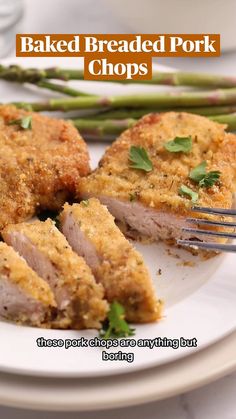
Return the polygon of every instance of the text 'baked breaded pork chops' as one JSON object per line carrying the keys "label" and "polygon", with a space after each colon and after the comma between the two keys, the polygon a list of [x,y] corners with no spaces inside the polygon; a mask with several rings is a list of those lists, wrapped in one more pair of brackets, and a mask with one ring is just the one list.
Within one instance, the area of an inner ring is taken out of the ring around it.
{"label": "text 'baked breaded pork chops'", "polygon": [[[187,227],[186,217],[191,215],[191,208],[193,204],[188,196],[184,196],[179,193],[181,185],[185,185],[193,191],[198,193],[198,201],[196,205],[202,206],[230,208],[232,205],[233,171],[229,163],[235,154],[236,145],[229,141],[223,125],[213,122],[206,118],[191,114],[170,112],[161,114],[150,114],[144,117],[132,128],[126,131],[108,148],[97,169],[89,176],[79,181],[78,195],[81,200],[93,196],[98,197],[100,201],[106,205],[115,218],[127,224],[130,228],[154,239],[175,240],[192,237],[181,231],[182,227]],[[220,180],[211,187],[200,187],[189,178],[190,171],[206,160],[207,171],[221,171]],[[131,146],[141,147],[145,149],[153,167],[149,172],[132,168],[130,162],[130,152]],[[169,152],[164,145],[177,137],[191,137],[192,147],[189,152]],[[205,240],[213,240],[208,236],[203,236]],[[227,151],[223,148],[227,141]],[[202,216],[194,212],[194,216]],[[201,241],[203,237],[199,235]]]}
{"label": "text 'baked breaded pork chops'", "polygon": [[88,328],[100,328],[101,322],[105,319],[108,309],[108,304],[103,298],[104,291],[102,286],[96,283],[91,271],[83,259],[73,252],[66,239],[59,231],[51,220],[49,219],[44,222],[38,221],[7,226],[3,231],[4,240],[22,255],[30,266],[49,284],[54,294],[60,312],[58,318],[58,328],[73,328],[77,329]]}
{"label": "text 'baked breaded pork chops'", "polygon": [[54,296],[48,284],[33,271],[19,255],[15,252],[13,248],[2,242],[0,242],[0,316],[20,323],[35,326],[47,327],[50,323],[51,318],[51,314],[53,314],[53,307],[56,307]]}
{"label": "text 'baked breaded pork chops'", "polygon": [[[40,209],[59,210],[65,201],[74,196],[78,177],[87,175],[90,171],[88,154],[86,145],[76,129],[68,122],[51,118],[38,114],[24,111],[11,106],[0,106],[0,145],[1,149],[0,168],[0,230],[7,224],[26,220],[34,215],[36,211]],[[24,117],[32,117],[32,122],[26,130],[19,125]]]}
{"label": "text 'baked breaded pork chops'", "polygon": [[65,204],[64,209],[60,216],[61,228],[72,247],[78,254],[84,257],[87,263],[91,268],[98,282],[102,284],[105,290],[105,296],[109,302],[118,301],[124,306],[127,320],[133,322],[148,322],[158,320],[161,315],[162,303],[156,298],[154,288],[150,277],[141,255],[137,252],[124,236],[115,224],[114,219],[105,206],[101,205],[97,199],[90,199],[79,204],[73,204],[72,206]]}

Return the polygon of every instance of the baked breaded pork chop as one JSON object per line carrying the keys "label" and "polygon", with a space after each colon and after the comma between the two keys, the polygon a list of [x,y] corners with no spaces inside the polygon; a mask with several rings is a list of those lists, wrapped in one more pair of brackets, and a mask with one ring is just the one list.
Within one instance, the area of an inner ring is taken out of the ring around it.
{"label": "baked breaded pork chop", "polygon": [[13,248],[2,242],[0,242],[0,317],[23,324],[40,327],[48,327],[53,317],[53,310],[56,306],[55,300],[52,292],[48,284],[41,278],[26,264],[25,260],[16,253]]}
{"label": "baked breaded pork chop", "polygon": [[[80,176],[86,176],[90,171],[88,154],[86,144],[71,123],[18,109],[13,106],[0,106],[0,146],[1,150],[0,167],[0,230],[7,224],[23,221],[31,217],[40,209],[59,210],[65,201],[74,196],[77,181]],[[21,128],[22,122],[25,128]],[[32,122],[27,118],[32,118]]]}
{"label": "baked breaded pork chop", "polygon": [[[214,122],[204,117],[190,114],[169,112],[161,114],[150,114],[144,117],[132,128],[125,131],[106,151],[97,169],[89,176],[79,181],[78,196],[81,200],[92,196],[96,197],[105,204],[116,219],[126,223],[130,229],[156,240],[157,239],[169,240],[174,243],[180,238],[194,238],[188,233],[182,232],[182,227],[192,227],[186,221],[186,216],[203,217],[203,215],[191,212],[191,206],[196,205],[207,207],[228,208],[232,207],[233,175],[233,170],[229,162],[235,154],[236,141],[229,140],[225,131],[226,126]],[[220,178],[210,187],[200,187],[198,183],[190,179],[190,171],[205,161],[207,171],[220,171]],[[130,154],[131,146],[144,148],[153,166],[149,172],[131,167]],[[169,152],[164,145],[177,137],[183,138],[191,137],[193,147],[187,152]],[[193,203],[190,196],[179,192],[183,185],[198,194],[198,200]],[[193,235],[197,239],[202,240],[203,236]],[[214,240],[208,236],[204,236],[204,240]],[[206,214],[203,218],[209,218]],[[227,147],[225,148],[227,138]]]}
{"label": "baked breaded pork chop", "polygon": [[127,320],[133,322],[142,323],[154,321],[161,317],[162,304],[156,297],[154,288],[148,271],[141,256],[123,235],[114,222],[114,218],[102,204],[96,199],[92,198],[87,201],[83,201],[79,204],[73,204],[72,206],[65,204],[64,209],[60,216],[61,225],[61,229],[72,247],[78,254],[84,257],[87,263],[91,268],[97,281],[102,284],[105,290],[105,296],[109,302],[118,301],[124,306]]}
{"label": "baked breaded pork chop", "polygon": [[90,269],[86,264],[84,259],[73,252],[65,237],[61,234],[52,221],[48,219],[44,222],[38,221],[7,226],[3,231],[4,240],[14,248],[26,260],[30,267],[38,273],[49,285],[54,293],[58,308],[58,320],[54,322],[55,327],[80,329],[87,328],[100,328],[101,322],[105,319],[108,309],[108,304],[103,298],[104,291],[102,286],[96,283],[94,278]]}

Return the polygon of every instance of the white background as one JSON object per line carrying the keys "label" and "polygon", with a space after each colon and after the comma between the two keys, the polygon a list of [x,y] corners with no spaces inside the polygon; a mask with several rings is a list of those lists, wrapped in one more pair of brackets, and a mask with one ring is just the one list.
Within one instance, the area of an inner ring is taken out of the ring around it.
{"label": "white background", "polygon": [[[127,419],[219,419],[236,419],[236,402],[235,398],[236,388],[236,373],[235,373],[205,387],[168,400],[137,407],[96,413],[58,413],[36,412],[0,407],[0,417],[10,419],[93,419],[116,419],[120,418]],[[101,0],[25,0],[25,13],[20,32],[29,33],[117,33],[131,33],[130,29],[116,18]],[[185,58],[173,59],[167,58],[158,60],[160,64],[169,65],[187,71],[198,71],[236,75],[236,52],[224,54],[219,58],[212,59],[189,59]],[[10,55],[14,54],[13,50]]]}

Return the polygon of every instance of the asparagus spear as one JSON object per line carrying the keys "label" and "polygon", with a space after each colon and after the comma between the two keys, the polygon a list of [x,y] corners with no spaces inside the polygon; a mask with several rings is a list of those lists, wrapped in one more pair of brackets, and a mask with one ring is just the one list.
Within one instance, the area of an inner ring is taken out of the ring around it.
{"label": "asparagus spear", "polygon": [[0,65],[0,79],[3,79],[9,81],[23,83],[27,82],[30,83],[36,83],[40,81],[41,80],[46,78],[47,71],[38,69],[25,69],[17,65],[13,65],[7,66]]}
{"label": "asparagus spear", "polygon": [[[132,127],[137,121],[136,119],[128,118],[121,120],[106,120],[102,121],[100,120],[78,119],[72,120],[74,125],[80,132],[85,138],[89,139],[108,140],[112,139],[123,132],[124,130]],[[209,119],[224,124],[228,124],[228,131],[236,130],[236,113],[226,115],[210,116],[209,115]]]}
{"label": "asparagus spear", "polygon": [[[236,87],[236,77],[223,76],[217,75],[197,73],[175,72],[164,72],[154,71],[152,74],[152,80],[132,80],[132,83],[151,84],[165,85],[174,86],[190,86],[210,88],[221,88]],[[130,83],[130,80],[122,80],[122,83]],[[117,82],[120,80],[115,80],[113,81]]]}
{"label": "asparagus spear", "polygon": [[[165,112],[169,110],[162,108],[152,109],[154,108],[131,109],[123,108],[125,109],[116,109],[112,110],[108,109],[95,113],[91,117],[91,113],[87,115],[83,115],[84,119],[107,120],[108,119],[122,119],[131,118],[136,119],[141,117],[149,113],[154,113]],[[236,112],[236,106],[230,105],[232,106],[216,106],[200,107],[178,108],[170,108],[169,111],[178,112],[185,112],[205,116],[219,115],[223,115]]]}
{"label": "asparagus spear", "polygon": [[43,79],[58,79],[66,81],[69,80],[83,80],[83,71],[81,70],[59,69],[61,68],[56,67],[44,69],[30,68],[22,68],[21,66],[15,65],[6,66],[0,65],[0,79],[4,79],[4,80],[22,83],[28,82],[29,83],[36,83]]}
{"label": "asparagus spear", "polygon": [[136,123],[135,119],[128,118],[121,120],[112,120],[100,121],[92,120],[76,119],[72,121],[75,127],[87,138],[94,138],[99,140],[103,140],[105,138],[113,138],[118,135],[126,129],[130,128]]}
{"label": "asparagus spear", "polygon": [[136,95],[103,97],[95,96],[77,97],[69,99],[51,99],[45,102],[38,102],[30,103],[21,102],[15,103],[16,106],[29,109],[36,111],[67,111],[79,109],[87,109],[96,108],[98,109],[106,107],[113,109],[128,107],[133,108],[161,108],[201,106],[234,105],[236,104],[236,88],[232,88],[230,89],[220,89],[211,91],[185,92],[170,92],[151,94],[140,94]]}
{"label": "asparagus spear", "polygon": [[228,127],[227,128],[228,131],[236,131],[236,112],[234,113],[233,113],[225,115],[218,115],[210,116],[209,118],[214,121],[219,123],[226,124],[227,124]]}
{"label": "asparagus spear", "polygon": [[[49,73],[49,70],[27,69],[23,69],[18,66],[13,66],[5,67],[0,64],[0,79],[3,79],[9,81],[21,83],[26,83],[35,84],[40,87],[59,92],[67,95],[76,97],[77,96],[88,96],[89,94],[84,93],[72,88],[68,86],[58,84],[50,82],[51,81],[46,80],[46,75],[53,75],[53,73]],[[54,77],[56,78],[64,80],[65,79],[58,77]]]}
{"label": "asparagus spear", "polygon": [[[231,87],[236,87],[236,77],[229,77],[217,75],[192,73],[178,72],[164,72],[154,71],[153,73],[152,80],[114,80],[115,82],[128,83],[136,83],[155,84],[177,86],[195,86],[212,88],[220,87],[224,88]],[[67,81],[68,80],[84,80],[84,75],[82,70],[72,69],[63,69],[56,67],[43,69],[41,70],[36,68],[26,69],[16,65],[12,66],[0,66],[0,78],[11,81],[36,83],[42,79],[58,79]]]}
{"label": "asparagus spear", "polygon": [[74,97],[83,96],[88,96],[90,95],[80,91],[79,91],[69,86],[56,83],[49,82],[48,80],[44,79],[43,79],[38,82],[35,84],[39,87],[54,91],[70,96]]}

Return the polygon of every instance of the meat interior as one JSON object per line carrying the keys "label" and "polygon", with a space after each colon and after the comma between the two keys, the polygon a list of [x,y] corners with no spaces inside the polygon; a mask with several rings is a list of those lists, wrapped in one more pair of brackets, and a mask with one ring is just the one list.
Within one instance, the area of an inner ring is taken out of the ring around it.
{"label": "meat interior", "polygon": [[[99,196],[99,199],[102,204],[106,205],[109,211],[116,219],[129,226],[131,230],[156,241],[160,239],[165,241],[175,241],[181,239],[193,239],[209,241],[214,241],[214,237],[206,235],[199,235],[195,234],[193,235],[182,231],[183,226],[192,228],[194,226],[186,221],[186,217],[169,212],[152,209],[139,203],[119,200],[108,196]],[[85,198],[88,198],[87,194]]]}
{"label": "meat interior", "polygon": [[10,281],[9,278],[2,276],[0,280],[0,316],[7,319],[11,319],[15,321],[19,321],[23,323],[39,326],[45,319],[46,309],[44,305],[40,302],[31,297],[21,290],[20,287]]}
{"label": "meat interior", "polygon": [[23,257],[31,268],[41,277],[47,282],[53,291],[55,296],[56,301],[59,309],[62,310],[66,308],[69,305],[70,301],[69,293],[65,287],[58,287],[58,277],[56,268],[52,265],[51,261],[42,254],[37,248],[25,235],[17,231],[13,231],[15,232],[10,232],[5,235],[5,240],[8,244],[12,245],[15,250]]}
{"label": "meat interior", "polygon": [[13,247],[26,261],[31,268],[42,278],[48,283],[55,297],[58,309],[56,318],[54,318],[52,327],[57,328],[71,328],[76,329],[97,328],[101,328],[101,322],[105,319],[109,307],[107,302],[104,298],[104,291],[102,286],[96,283],[91,271],[83,259],[78,256],[70,247],[64,236],[57,230],[52,221],[48,220],[44,222],[36,221],[34,223],[22,225],[12,225],[5,228],[3,234],[5,241]]}
{"label": "meat interior", "polygon": [[78,223],[76,222],[72,213],[68,212],[65,216],[61,225],[61,230],[68,240],[73,250],[79,255],[83,257],[90,268],[94,271],[98,267],[101,262],[101,259],[97,253],[95,248],[93,244],[89,241],[79,227]]}

